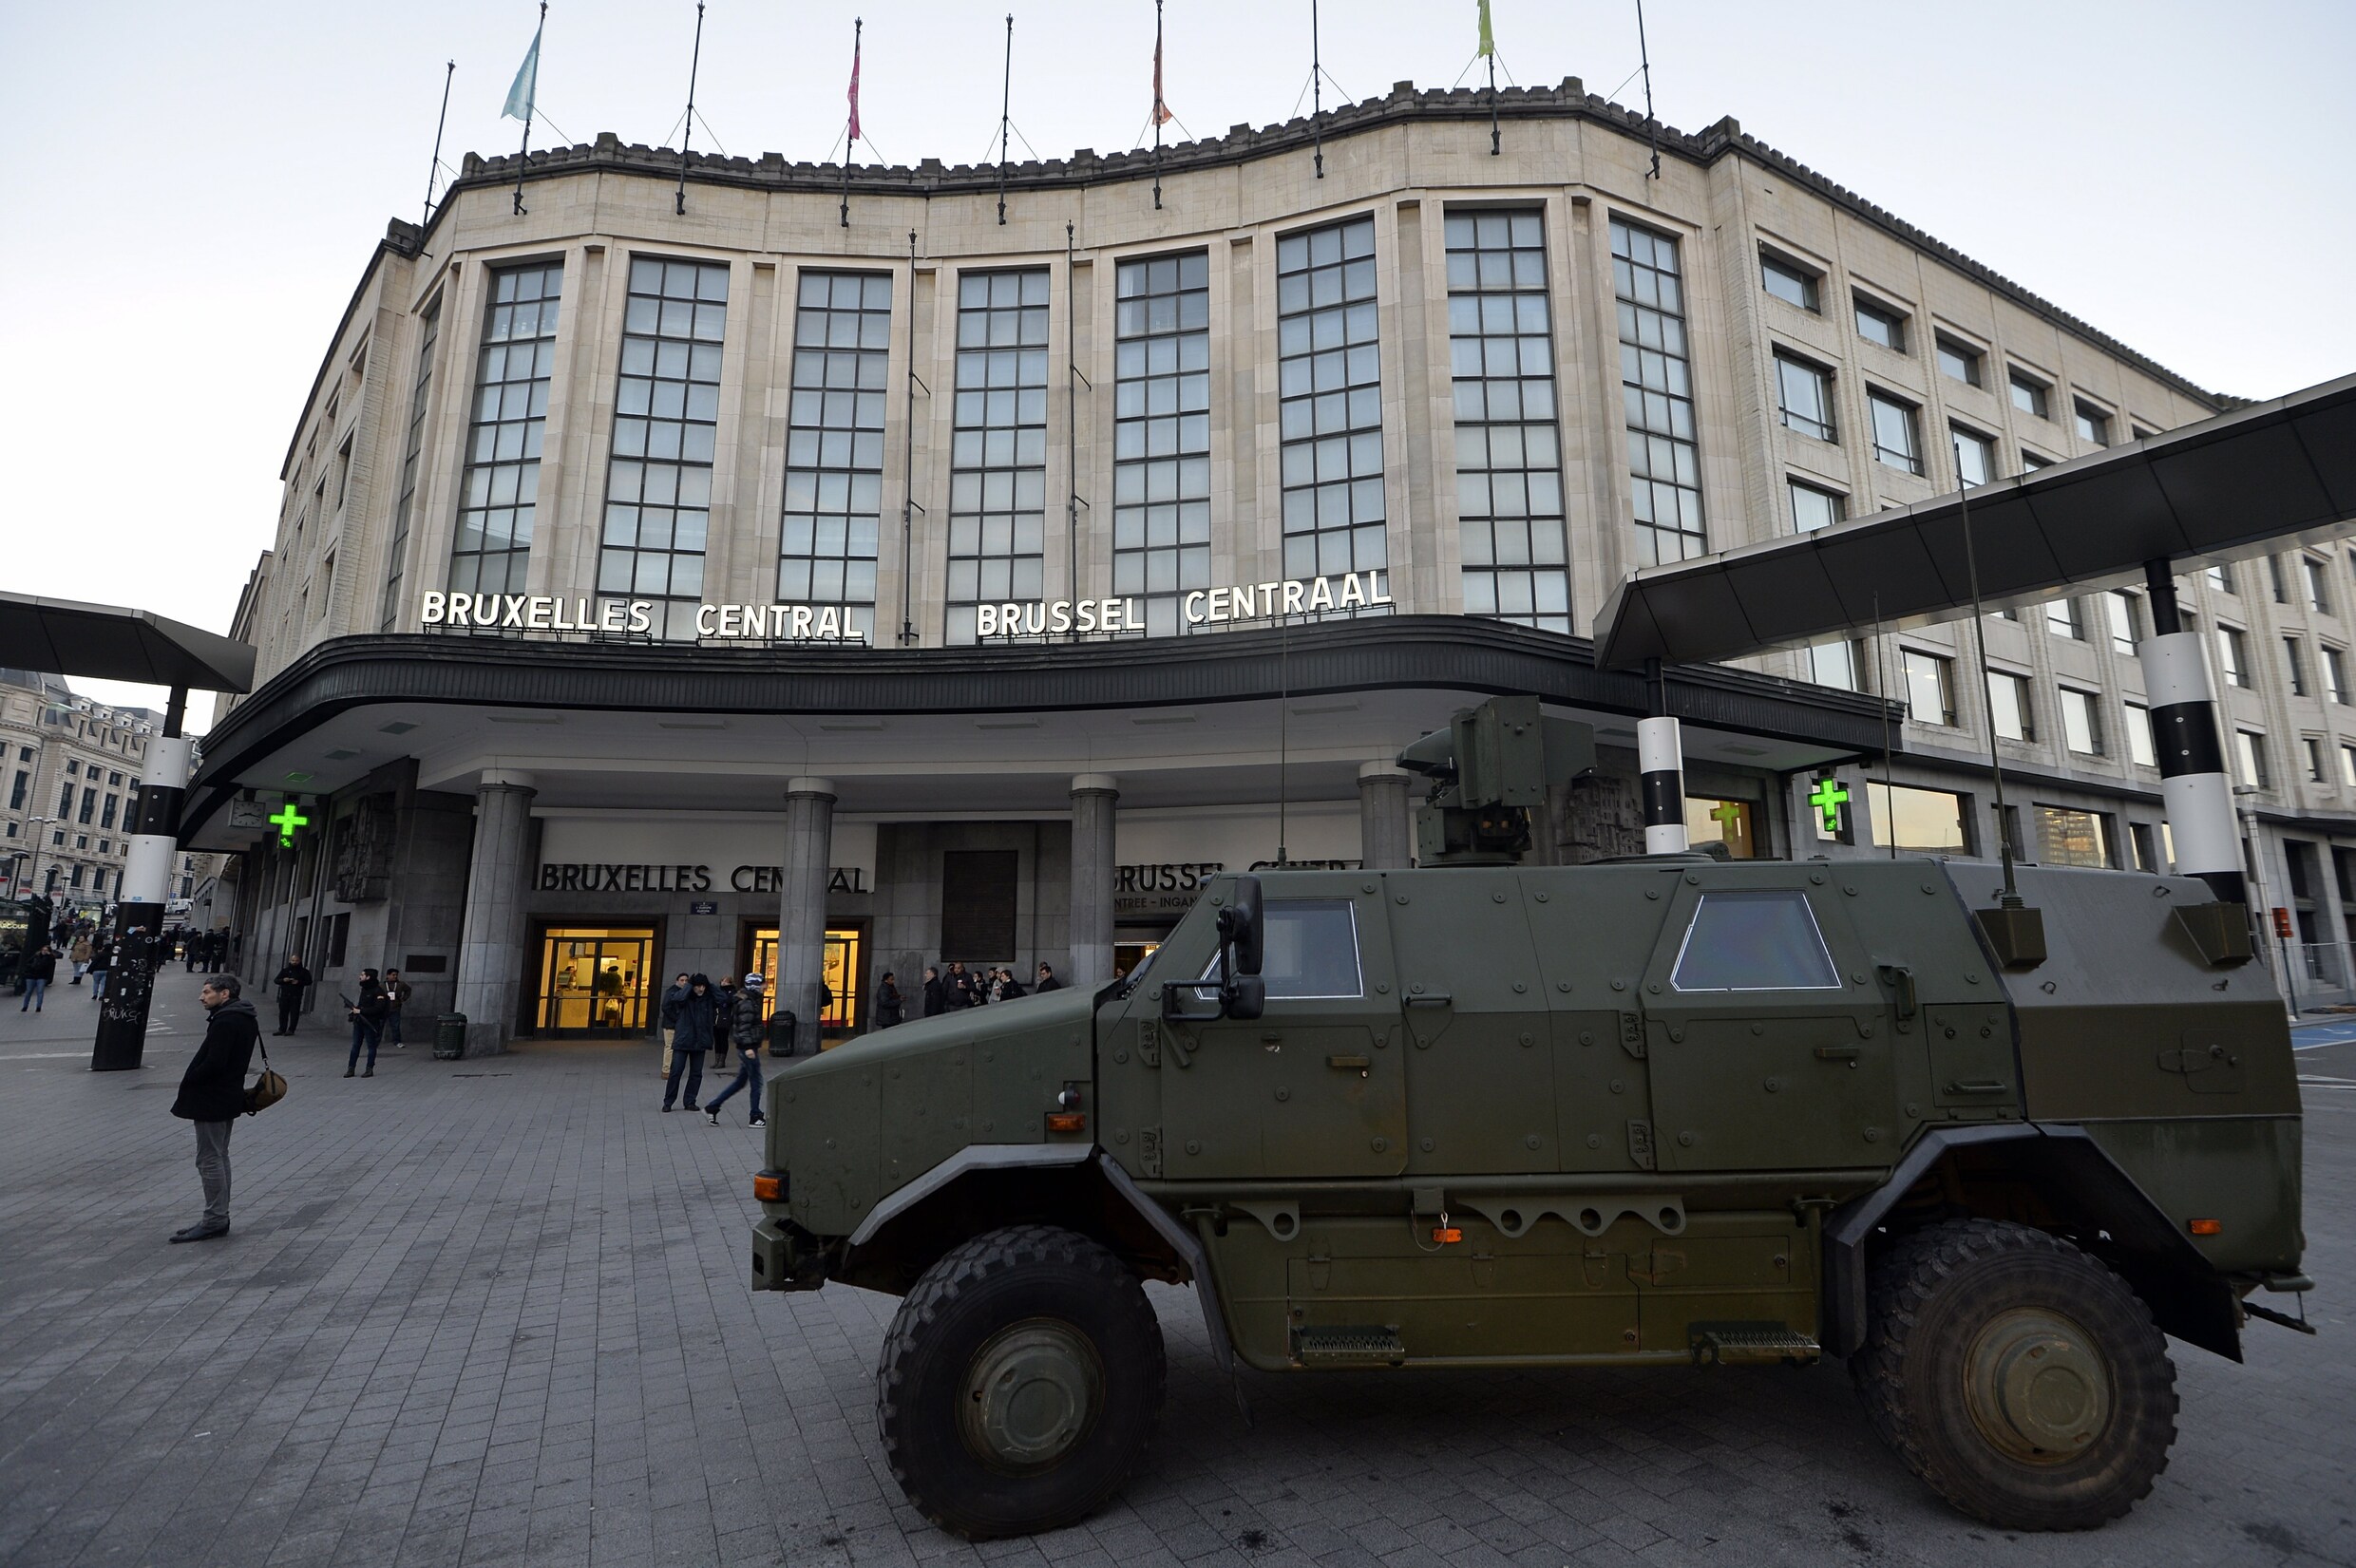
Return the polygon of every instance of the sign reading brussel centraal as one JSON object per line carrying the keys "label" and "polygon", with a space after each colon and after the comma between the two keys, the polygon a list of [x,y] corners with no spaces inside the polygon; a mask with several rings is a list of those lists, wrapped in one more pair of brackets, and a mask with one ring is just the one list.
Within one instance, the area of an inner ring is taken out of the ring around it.
{"label": "sign reading brussel centraal", "polygon": [[[554,633],[650,633],[661,601],[429,591],[421,597],[421,626]],[[1309,577],[1227,584],[1187,592],[1181,601],[1181,619],[1189,628],[1392,605],[1383,570]],[[1134,596],[995,602],[976,605],[976,633],[978,639],[1139,633],[1147,630],[1143,600]],[[699,637],[741,641],[864,640],[850,607],[827,605],[702,603],[694,619]]]}

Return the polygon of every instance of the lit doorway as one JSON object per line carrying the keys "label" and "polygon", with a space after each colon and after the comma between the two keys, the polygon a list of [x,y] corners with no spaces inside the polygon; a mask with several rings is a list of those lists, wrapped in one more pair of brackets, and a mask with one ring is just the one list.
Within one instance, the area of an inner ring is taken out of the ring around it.
{"label": "lit doorway", "polygon": [[1115,978],[1126,979],[1147,961],[1162,943],[1159,937],[1129,937],[1116,939],[1113,948],[1113,964]]}
{"label": "lit doorway", "polygon": [[[826,929],[821,976],[832,996],[821,1019],[822,1035],[843,1035],[853,1031],[864,1023],[864,925]],[[750,972],[761,973],[770,994],[774,996],[777,983],[777,930],[773,927],[759,927],[752,930]]]}
{"label": "lit doorway", "polygon": [[648,1031],[650,981],[656,933],[652,928],[589,927],[549,927],[542,931],[539,998],[533,1021],[542,1033],[560,1036],[639,1035]]}

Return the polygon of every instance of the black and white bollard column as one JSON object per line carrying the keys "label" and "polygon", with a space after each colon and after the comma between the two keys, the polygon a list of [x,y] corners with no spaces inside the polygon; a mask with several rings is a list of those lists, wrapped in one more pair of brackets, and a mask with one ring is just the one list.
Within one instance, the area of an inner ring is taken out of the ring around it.
{"label": "black and white bollard column", "polygon": [[2171,563],[2159,559],[2146,565],[2154,632],[2138,647],[2176,872],[2206,881],[2220,900],[2248,903],[2236,812],[2200,634],[2183,631]]}
{"label": "black and white bollard column", "polygon": [[1658,660],[1647,660],[1646,674],[1654,715],[1638,721],[1637,732],[1646,854],[1681,854],[1689,848],[1685,823],[1682,768],[1682,740],[1680,720],[1665,714],[1665,685]]}
{"label": "black and white bollard column", "polygon": [[118,888],[113,937],[118,949],[101,1011],[91,1067],[96,1071],[137,1069],[141,1067],[154,975],[161,958],[158,949],[174,860],[179,853],[178,830],[194,746],[182,732],[186,691],[175,687],[171,691],[162,733],[150,741],[142,775],[138,807]]}

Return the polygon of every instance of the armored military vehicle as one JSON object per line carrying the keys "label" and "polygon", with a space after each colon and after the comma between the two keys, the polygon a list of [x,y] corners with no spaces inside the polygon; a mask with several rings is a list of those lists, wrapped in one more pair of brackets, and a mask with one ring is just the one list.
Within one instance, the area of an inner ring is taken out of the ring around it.
{"label": "armored military vehicle", "polygon": [[2192,878],[2024,867],[2011,901],[1989,865],[1913,858],[1748,862],[1676,854],[1579,867],[1518,866],[1530,803],[1592,761],[1592,737],[1509,698],[1470,713],[1402,758],[1435,781],[1418,829],[1427,869],[1221,876],[1142,971],[1092,993],[1074,990],[889,1030],[791,1067],[774,1079],[752,1263],[755,1288],[811,1291],[832,1281],[902,1294],[879,1370],[881,1441],[910,1501],[941,1526],[974,1539],[1059,1527],[1101,1505],[1146,1451],[1165,1389],[1164,1344],[1141,1280],[1191,1285],[1221,1364],[1276,1372],[1450,1367],[1848,1363],[1872,1425],[1919,1477],[1963,1511],[2008,1529],[2086,1528],[2127,1511],[2165,1466],[2177,1407],[2165,1335],[2235,1360],[2248,1316],[2299,1322],[2252,1296],[2308,1288],[2300,1270],[2300,1110],[2282,1002],[2252,958],[2246,914]]}

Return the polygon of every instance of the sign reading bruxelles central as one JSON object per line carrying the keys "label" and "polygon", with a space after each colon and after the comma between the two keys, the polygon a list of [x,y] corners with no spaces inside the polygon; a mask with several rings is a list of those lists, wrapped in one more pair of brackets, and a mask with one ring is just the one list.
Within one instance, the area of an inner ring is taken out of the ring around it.
{"label": "sign reading bruxelles central", "polygon": [[[429,591],[421,597],[420,625],[559,633],[649,633],[659,601]],[[1189,591],[1181,599],[1182,621],[1190,628],[1394,604],[1380,569],[1298,579],[1282,579]],[[1138,633],[1147,630],[1140,601],[1132,596],[1071,600],[986,602],[976,607],[976,634],[980,639],[1069,634]],[[849,607],[776,604],[704,604],[698,605],[694,621],[699,637],[756,641],[843,640],[860,635]]]}

